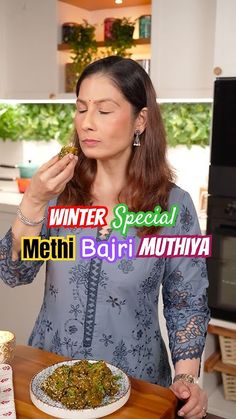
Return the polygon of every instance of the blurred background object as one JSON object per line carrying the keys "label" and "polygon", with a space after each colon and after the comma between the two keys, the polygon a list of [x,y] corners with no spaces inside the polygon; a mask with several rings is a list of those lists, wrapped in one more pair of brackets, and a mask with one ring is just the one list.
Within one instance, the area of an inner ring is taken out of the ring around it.
{"label": "blurred background object", "polygon": [[139,38],[151,38],[151,15],[144,15],[139,17]]}

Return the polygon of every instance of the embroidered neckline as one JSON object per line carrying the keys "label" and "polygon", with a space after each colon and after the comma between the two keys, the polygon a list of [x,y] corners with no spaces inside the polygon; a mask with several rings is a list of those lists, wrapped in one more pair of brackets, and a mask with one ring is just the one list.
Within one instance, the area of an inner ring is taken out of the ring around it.
{"label": "embroidered neckline", "polygon": [[102,233],[103,227],[98,227],[97,230],[97,240],[108,240],[111,234],[112,230],[112,228],[107,228],[105,233]]}

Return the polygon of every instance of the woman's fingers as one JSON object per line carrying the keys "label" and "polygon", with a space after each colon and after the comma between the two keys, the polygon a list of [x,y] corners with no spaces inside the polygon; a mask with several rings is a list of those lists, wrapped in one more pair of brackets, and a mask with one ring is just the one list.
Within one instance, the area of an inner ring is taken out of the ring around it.
{"label": "woman's fingers", "polygon": [[77,162],[77,158],[75,158],[71,159],[64,169],[59,172],[56,176],[52,177],[48,177],[48,172],[46,178],[44,178],[44,174],[42,174],[41,182],[45,185],[45,191],[51,195],[52,194],[57,194],[61,193],[64,189],[66,185],[73,176],[75,168]]}
{"label": "woman's fingers", "polygon": [[184,414],[184,419],[202,419],[205,415],[206,412],[199,406],[198,406],[192,410],[191,411],[189,414],[185,415]]}
{"label": "woman's fingers", "polygon": [[49,167],[54,165],[59,159],[58,155],[53,156],[49,161],[48,161],[41,166],[39,170],[42,171],[44,171],[48,169]]}
{"label": "woman's fingers", "polygon": [[201,389],[197,384],[193,384],[181,381],[177,381],[169,387],[179,399],[184,401],[185,403],[178,412],[178,416],[188,419],[199,419],[203,418],[206,412],[207,404],[207,396],[206,392]]}
{"label": "woman's fingers", "polygon": [[54,178],[54,182],[58,185],[65,182],[66,183],[71,179],[74,173],[75,167],[77,163],[78,159],[75,155],[74,158],[71,160],[69,162],[62,171],[59,172]]}
{"label": "woman's fingers", "polygon": [[177,398],[185,400],[185,399],[189,398],[190,394],[191,394],[187,384],[186,384],[182,381],[177,381],[170,387],[172,391],[173,391]]}
{"label": "woman's fingers", "polygon": [[200,414],[202,408],[200,407],[199,406],[199,398],[193,395],[191,395],[189,399],[183,407],[182,405],[182,407],[178,413],[178,415],[184,417],[184,418],[188,418],[195,414],[195,415]]}
{"label": "woman's fingers", "polygon": [[202,418],[206,412],[207,402],[207,396],[205,392],[196,384],[189,385],[189,386],[191,393],[190,397],[182,407],[178,413],[178,415],[183,417],[187,419],[192,418],[190,419],[195,419]]}
{"label": "woman's fingers", "polygon": [[73,176],[78,157],[71,154],[65,156],[61,159],[55,156],[42,166],[35,174],[32,179],[30,184],[28,193],[35,202],[47,202],[59,194],[63,191],[66,185]]}
{"label": "woman's fingers", "polygon": [[52,164],[45,170],[40,173],[44,173],[47,178],[50,179],[56,177],[58,174],[62,173],[71,162],[76,161],[77,163],[78,157],[73,155],[74,154],[68,154],[53,164]]}
{"label": "woman's fingers", "polygon": [[71,173],[75,172],[74,171],[75,166],[78,160],[78,157],[73,155],[66,155],[60,160],[54,164],[50,166],[47,170],[41,171],[38,173],[40,182],[46,186],[48,186],[48,183],[52,184],[55,186],[60,183],[67,180]]}
{"label": "woman's fingers", "polygon": [[183,419],[204,419],[202,418],[206,417],[206,411],[199,407],[198,407],[192,411],[187,415],[184,415]]}

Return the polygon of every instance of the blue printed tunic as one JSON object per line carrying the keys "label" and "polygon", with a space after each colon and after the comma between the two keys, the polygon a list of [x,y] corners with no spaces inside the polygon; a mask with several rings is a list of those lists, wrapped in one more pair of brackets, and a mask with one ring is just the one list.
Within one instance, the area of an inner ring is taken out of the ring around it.
{"label": "blue printed tunic", "polygon": [[[161,283],[163,288],[164,313],[168,329],[171,353],[173,362],[183,359],[200,358],[203,350],[209,315],[206,296],[206,289],[208,285],[205,259],[188,257],[166,258],[124,258],[111,263],[99,258],[79,259],[79,238],[86,236],[96,237],[97,241],[102,240],[97,228],[66,229],[62,228],[48,230],[44,224],[41,234],[46,237],[58,235],[65,236],[72,234],[76,236],[77,248],[76,261],[47,261],[45,292],[41,309],[29,340],[29,345],[74,358],[102,359],[119,367],[132,376],[165,386],[170,385],[171,377],[167,354],[160,332],[158,316],[158,300]],[[12,243],[10,230],[0,242],[0,276],[5,283],[12,287],[29,283],[33,281],[42,263],[38,261],[12,261],[10,256]],[[178,204],[180,209],[175,226],[162,228],[161,235],[198,235],[200,231],[195,209],[188,193],[175,186],[171,191],[169,198],[169,210],[172,204]],[[136,229],[132,228],[128,231],[128,237],[135,237],[136,251],[140,242]],[[117,231],[110,231],[105,240],[115,236],[119,240],[125,240]]]}

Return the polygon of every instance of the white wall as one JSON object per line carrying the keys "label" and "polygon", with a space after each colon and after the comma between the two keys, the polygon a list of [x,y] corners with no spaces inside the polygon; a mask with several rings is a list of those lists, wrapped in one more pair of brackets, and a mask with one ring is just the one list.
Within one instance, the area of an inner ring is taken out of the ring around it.
{"label": "white wall", "polygon": [[6,0],[0,0],[0,43],[1,47],[0,62],[0,99],[5,97],[6,79],[7,66],[6,65],[6,29],[5,12]]}
{"label": "white wall", "polygon": [[190,193],[196,208],[200,214],[199,202],[200,194],[200,187],[208,188],[208,176],[210,156],[210,146],[203,148],[199,146],[193,146],[190,150],[185,146],[178,146],[176,147],[168,149],[168,157],[169,161],[172,166],[176,171],[177,179],[176,183],[185,190]]}
{"label": "white wall", "polygon": [[221,76],[227,77],[230,76],[236,76],[236,60],[235,45],[236,29],[235,25],[236,9],[236,0],[217,0],[216,28],[215,35],[215,49],[214,66],[219,66],[222,70]]}
{"label": "white wall", "polygon": [[156,0],[152,2],[152,18],[155,23],[152,27],[152,46],[151,77],[156,89],[159,98],[174,98],[212,97],[212,92],[211,88],[213,76],[214,47],[215,25],[216,0]]}
{"label": "white wall", "polygon": [[48,99],[50,92],[57,92],[57,73],[56,50],[57,46],[56,19],[56,0],[6,0],[2,18],[5,23],[5,42],[3,45],[6,51],[6,57],[7,69],[5,93],[6,97],[12,98],[31,97],[35,99],[43,96]]}

